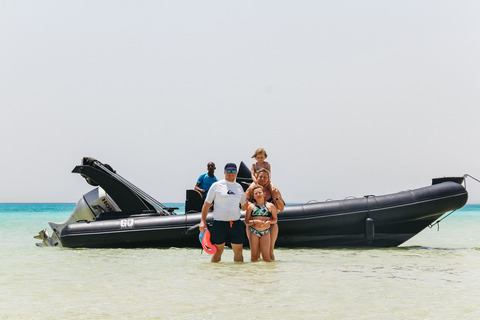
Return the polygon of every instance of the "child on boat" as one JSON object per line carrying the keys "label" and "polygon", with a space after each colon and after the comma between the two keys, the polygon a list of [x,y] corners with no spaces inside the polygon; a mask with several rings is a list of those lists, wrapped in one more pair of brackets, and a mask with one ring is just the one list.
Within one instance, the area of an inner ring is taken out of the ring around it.
{"label": "child on boat", "polygon": [[264,160],[268,157],[266,151],[262,148],[258,148],[255,152],[252,158],[254,158],[258,161],[256,163],[252,164],[251,171],[251,176],[254,183],[257,183],[256,176],[256,172],[260,169],[264,168],[268,170],[271,176],[271,167],[269,163]]}

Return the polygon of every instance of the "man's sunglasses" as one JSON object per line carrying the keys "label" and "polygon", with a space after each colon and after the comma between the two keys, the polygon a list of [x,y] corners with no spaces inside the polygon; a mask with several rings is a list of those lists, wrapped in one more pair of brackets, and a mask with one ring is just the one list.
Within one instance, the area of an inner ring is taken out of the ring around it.
{"label": "man's sunglasses", "polygon": [[229,174],[234,174],[238,171],[236,170],[226,170],[226,173]]}

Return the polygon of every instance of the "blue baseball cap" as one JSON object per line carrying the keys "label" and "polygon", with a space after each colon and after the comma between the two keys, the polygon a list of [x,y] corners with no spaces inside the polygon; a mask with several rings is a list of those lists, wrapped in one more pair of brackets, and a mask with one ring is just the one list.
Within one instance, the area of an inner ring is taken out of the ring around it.
{"label": "blue baseball cap", "polygon": [[225,170],[237,170],[237,167],[235,163],[227,163],[225,166]]}

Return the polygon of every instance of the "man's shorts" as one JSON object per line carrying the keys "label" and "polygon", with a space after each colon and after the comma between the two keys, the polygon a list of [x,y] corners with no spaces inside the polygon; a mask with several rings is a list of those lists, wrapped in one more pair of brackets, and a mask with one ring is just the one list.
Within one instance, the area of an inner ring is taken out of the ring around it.
{"label": "man's shorts", "polygon": [[214,220],[213,223],[211,233],[211,244],[222,244],[228,242],[232,244],[243,244],[245,239],[245,227],[244,223],[240,220],[232,221],[222,221]]}

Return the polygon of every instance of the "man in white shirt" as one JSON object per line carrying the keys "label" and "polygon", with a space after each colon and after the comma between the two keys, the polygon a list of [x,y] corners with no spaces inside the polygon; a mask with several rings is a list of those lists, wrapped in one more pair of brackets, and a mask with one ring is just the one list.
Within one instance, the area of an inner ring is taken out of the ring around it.
{"label": "man in white shirt", "polygon": [[211,262],[219,262],[223,253],[225,244],[228,240],[230,242],[234,253],[234,262],[243,262],[243,244],[245,237],[245,225],[240,219],[241,215],[240,204],[242,210],[246,210],[248,203],[245,194],[241,185],[235,182],[237,174],[237,166],[233,163],[228,163],[225,167],[225,179],[215,182],[210,188],[207,194],[202,210],[202,216],[199,228],[202,233],[206,225],[206,219],[211,205],[215,200],[215,207],[213,213],[213,224],[211,232],[211,242],[216,246],[217,251],[212,257]]}

